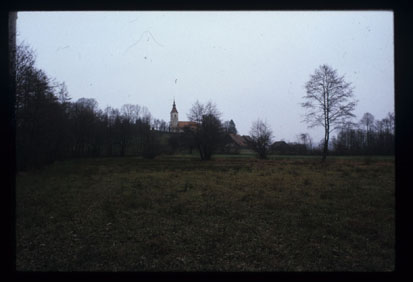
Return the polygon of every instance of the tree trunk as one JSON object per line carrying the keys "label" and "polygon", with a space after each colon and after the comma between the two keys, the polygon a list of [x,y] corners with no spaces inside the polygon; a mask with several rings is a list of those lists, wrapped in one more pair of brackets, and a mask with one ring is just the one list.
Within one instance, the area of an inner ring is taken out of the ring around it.
{"label": "tree trunk", "polygon": [[324,141],[323,151],[322,160],[323,161],[325,161],[328,154],[328,143],[329,139],[327,135]]}
{"label": "tree trunk", "polygon": [[329,133],[329,121],[327,116],[326,121],[325,130],[324,143],[323,150],[322,161],[325,161],[327,157],[328,151]]}

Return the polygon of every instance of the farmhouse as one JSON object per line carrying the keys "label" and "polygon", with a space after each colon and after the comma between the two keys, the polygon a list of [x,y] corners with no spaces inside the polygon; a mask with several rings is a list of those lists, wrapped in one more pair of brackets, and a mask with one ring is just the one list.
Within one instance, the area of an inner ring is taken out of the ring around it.
{"label": "farmhouse", "polygon": [[239,153],[241,149],[247,149],[249,146],[249,142],[251,141],[249,136],[243,136],[236,134],[228,133],[225,137],[223,152],[226,153]]}
{"label": "farmhouse", "polygon": [[188,127],[193,128],[197,126],[198,125],[194,122],[188,121],[179,121],[178,114],[178,112],[176,108],[175,100],[174,100],[172,108],[170,115],[170,132],[183,132],[184,128],[184,127]]}

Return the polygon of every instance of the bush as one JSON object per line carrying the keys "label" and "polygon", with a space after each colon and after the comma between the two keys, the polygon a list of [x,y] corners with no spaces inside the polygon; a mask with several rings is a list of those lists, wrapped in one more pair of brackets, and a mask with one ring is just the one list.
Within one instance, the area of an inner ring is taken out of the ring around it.
{"label": "bush", "polygon": [[147,159],[152,159],[159,155],[161,151],[161,146],[159,138],[155,132],[151,131],[147,133],[146,139],[144,143],[143,149],[142,156]]}

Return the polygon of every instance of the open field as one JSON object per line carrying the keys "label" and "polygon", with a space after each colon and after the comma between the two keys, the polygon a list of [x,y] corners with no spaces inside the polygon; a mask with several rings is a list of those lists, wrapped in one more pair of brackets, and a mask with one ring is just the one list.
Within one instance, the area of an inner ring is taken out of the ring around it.
{"label": "open field", "polygon": [[16,270],[42,271],[393,271],[395,263],[395,170],[393,158],[331,158],[323,165],[318,158],[277,158],[263,162],[252,158],[230,158],[218,157],[206,163],[193,158],[167,157],[151,160],[129,157],[125,158],[82,159],[59,162],[37,171],[18,173],[16,181]]}

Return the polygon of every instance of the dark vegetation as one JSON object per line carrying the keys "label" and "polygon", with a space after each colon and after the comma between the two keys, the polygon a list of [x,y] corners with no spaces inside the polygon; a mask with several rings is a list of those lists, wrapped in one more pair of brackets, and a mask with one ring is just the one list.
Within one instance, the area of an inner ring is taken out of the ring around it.
{"label": "dark vegetation", "polygon": [[394,154],[394,114],[378,121],[367,112],[358,125],[347,122],[337,129],[338,134],[329,142],[330,154],[341,154],[349,157],[331,157],[323,163],[311,156],[325,152],[325,140],[314,147],[309,134],[300,134],[298,142],[290,143],[279,141],[272,143],[272,131],[264,122],[247,139],[250,147],[236,147],[227,136],[237,133],[234,121],[222,121],[215,104],[195,102],[188,117],[198,126],[180,133],[169,132],[169,125],[164,121],[153,118],[144,106],[126,104],[119,109],[108,107],[102,111],[95,100],[82,98],[72,103],[64,83],[57,83],[36,67],[33,53],[26,45],[18,45],[17,50],[16,75],[16,156],[18,172],[16,178],[16,270],[43,271],[138,271],[142,270],[173,271],[394,271],[395,250],[394,225],[394,158],[372,156]]}
{"label": "dark vegetation", "polygon": [[153,158],[160,154],[171,154],[181,151],[188,151],[192,153],[193,148],[198,151],[202,160],[208,160],[215,151],[224,151],[224,135],[237,132],[233,120],[222,122],[215,105],[210,102],[204,105],[196,102],[191,110],[190,120],[197,122],[199,126],[193,130],[187,130],[182,134],[173,134],[169,132],[169,124],[165,121],[153,118],[145,106],[126,104],[119,109],[108,107],[103,110],[99,109],[97,101],[93,99],[82,98],[72,103],[64,83],[59,83],[51,79],[41,70],[35,66],[35,54],[27,45],[19,44],[16,51],[16,97],[15,110],[16,126],[17,170],[24,170],[37,167],[67,158],[122,156],[132,155]]}
{"label": "dark vegetation", "polygon": [[250,146],[257,154],[260,159],[266,159],[270,151],[270,147],[272,143],[273,135],[272,131],[267,123],[261,120],[256,120],[252,125],[250,132],[250,139],[248,142]]}
{"label": "dark vegetation", "polygon": [[26,46],[22,44],[17,46],[16,59],[16,102],[15,106],[16,124],[16,157],[18,170],[36,167],[58,160],[74,157],[123,156],[133,153],[151,158],[159,153],[158,142],[159,135],[153,129],[166,130],[166,122],[152,119],[148,110],[138,105],[124,105],[120,110],[109,107],[102,111],[94,99],[83,98],[71,103],[65,84],[56,82],[47,77],[45,73],[35,67],[34,53]]}
{"label": "dark vegetation", "polygon": [[365,113],[359,124],[348,123],[342,128],[341,128],[336,136],[332,138],[333,154],[342,155],[394,155],[395,151],[395,143],[394,136],[395,124],[394,120],[395,118],[393,113],[389,113],[386,117],[381,120],[375,120],[373,115],[369,113]]}
{"label": "dark vegetation", "polygon": [[287,157],[264,161],[251,158],[214,158],[208,162],[201,162],[199,158],[171,156],[149,160],[135,157],[75,159],[57,162],[42,169],[18,173],[16,181],[16,270],[35,271],[276,271],[393,271],[395,262],[395,196],[394,157],[348,158],[331,157],[323,165],[318,158]]}
{"label": "dark vegetation", "polygon": [[[394,155],[395,151],[395,141],[394,130],[395,130],[394,113],[388,113],[386,117],[380,120],[376,120],[372,114],[366,113],[361,120],[357,123],[348,122],[341,128],[337,130],[337,135],[332,137],[329,143],[329,155],[345,155],[349,156],[362,155]],[[318,146],[314,146],[310,137],[306,134],[300,134],[298,137],[298,142],[293,142],[277,141],[272,144],[270,148],[270,154],[283,155],[321,155],[324,148],[324,140],[321,140]],[[369,124],[367,127],[365,119],[366,115],[370,118]]]}
{"label": "dark vegetation", "polygon": [[[194,129],[186,128],[184,134],[198,150],[201,160],[210,160],[213,153],[215,153],[222,144],[224,133],[224,128],[220,117],[221,113],[217,109],[215,105],[210,102],[201,105],[197,100],[190,110],[189,119],[193,122],[197,123],[198,126]],[[228,124],[227,131],[231,128]],[[234,128],[235,130],[235,123]]]}
{"label": "dark vegetation", "polygon": [[[195,102],[189,113],[189,119],[199,125],[194,129],[186,128],[183,133],[177,134],[171,133],[167,122],[152,117],[148,109],[144,106],[125,104],[119,109],[108,107],[103,110],[99,109],[97,101],[93,99],[81,98],[72,103],[65,84],[56,82],[35,66],[34,52],[26,45],[18,44],[16,52],[16,97],[15,110],[16,132],[16,158],[17,170],[25,170],[52,163],[57,160],[73,158],[124,156],[142,156],[146,158],[153,158],[161,154],[191,153],[196,152],[202,160],[209,160],[214,153],[239,153],[242,148],[232,142],[228,135],[238,133],[234,121],[221,121],[221,114],[211,102],[204,104]],[[358,125],[347,122],[337,129],[338,133],[329,144],[331,154],[355,155],[359,154],[372,155],[385,154],[389,155],[394,154],[394,115],[390,113],[384,119],[377,121],[367,112]],[[260,158],[265,159],[270,154],[291,154],[298,155],[325,153],[325,140],[318,146],[313,146],[310,136],[304,133],[299,136],[299,142],[293,143],[277,142],[272,144],[272,130],[263,122],[258,126],[252,126],[251,136],[248,140],[249,149],[254,150]]]}

